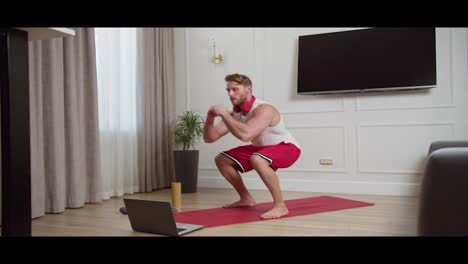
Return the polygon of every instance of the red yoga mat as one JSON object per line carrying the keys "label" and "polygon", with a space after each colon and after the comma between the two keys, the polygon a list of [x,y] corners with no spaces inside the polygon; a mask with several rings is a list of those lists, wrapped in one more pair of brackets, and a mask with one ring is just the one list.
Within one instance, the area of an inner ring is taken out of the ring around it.
{"label": "red yoga mat", "polygon": [[[206,228],[234,224],[258,221],[266,221],[260,218],[260,215],[271,209],[273,204],[271,201],[267,203],[260,203],[253,207],[227,208],[216,208],[197,210],[182,212],[175,212],[174,215],[176,222],[202,225]],[[286,200],[285,203],[287,206],[289,211],[288,215],[281,218],[326,212],[347,209],[375,205],[371,203],[364,202],[347,199],[328,196],[320,196],[316,197]]]}

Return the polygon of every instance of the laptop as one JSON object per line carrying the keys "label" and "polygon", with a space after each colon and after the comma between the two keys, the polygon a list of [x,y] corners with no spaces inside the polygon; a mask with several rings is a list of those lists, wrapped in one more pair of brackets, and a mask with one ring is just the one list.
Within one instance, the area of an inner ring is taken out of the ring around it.
{"label": "laptop", "polygon": [[124,198],[125,207],[126,207],[130,223],[134,231],[158,234],[170,236],[181,236],[203,228],[205,226],[182,223],[176,223],[174,217],[172,208],[169,202],[147,200],[129,199]]}

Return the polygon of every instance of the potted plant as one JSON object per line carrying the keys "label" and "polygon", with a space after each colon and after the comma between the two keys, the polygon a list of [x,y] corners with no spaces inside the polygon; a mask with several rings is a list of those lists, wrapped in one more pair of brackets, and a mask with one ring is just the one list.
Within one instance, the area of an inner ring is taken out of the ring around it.
{"label": "potted plant", "polygon": [[181,182],[181,187],[182,193],[191,193],[197,191],[198,171],[199,151],[195,149],[195,145],[203,134],[204,120],[200,115],[192,111],[189,110],[184,112],[176,119],[174,136],[175,142],[177,148],[174,152],[174,161],[176,181]]}

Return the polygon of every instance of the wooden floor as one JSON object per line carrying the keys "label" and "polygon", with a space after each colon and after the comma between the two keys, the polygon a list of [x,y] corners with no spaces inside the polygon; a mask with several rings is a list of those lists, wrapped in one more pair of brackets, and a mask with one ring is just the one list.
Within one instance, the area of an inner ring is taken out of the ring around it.
{"label": "wooden floor", "polygon": [[[375,203],[373,206],[278,219],[202,229],[186,235],[189,236],[415,236],[417,228],[417,197],[384,196],[345,194],[292,192],[284,192],[284,199],[291,199],[327,195]],[[127,216],[120,213],[119,209],[123,204],[123,198],[125,197],[166,201],[171,202],[171,195],[170,188],[150,193],[127,195],[123,197],[110,199],[98,204],[87,204],[83,207],[78,209],[68,209],[62,214],[47,214],[32,221],[32,236],[157,236],[152,234],[142,233],[132,231]],[[223,204],[234,201],[237,197],[234,191],[229,189],[213,189],[199,188],[197,193],[182,194],[182,211],[219,207]],[[267,190],[251,190],[258,203],[271,201],[271,197]]]}

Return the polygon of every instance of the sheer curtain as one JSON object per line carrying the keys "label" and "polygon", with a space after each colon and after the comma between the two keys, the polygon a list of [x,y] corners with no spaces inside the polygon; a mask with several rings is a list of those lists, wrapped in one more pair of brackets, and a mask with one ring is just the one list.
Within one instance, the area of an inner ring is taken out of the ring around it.
{"label": "sheer curtain", "polygon": [[150,192],[154,190],[170,187],[170,182],[174,178],[173,157],[173,145],[171,137],[171,123],[175,117],[175,97],[174,36],[172,28],[95,28],[98,91],[100,144],[101,154],[101,170],[104,186],[104,199],[136,192]]}
{"label": "sheer curtain", "polygon": [[138,171],[137,164],[138,160],[137,143],[137,112],[136,104],[137,74],[137,30],[133,28],[95,28],[96,40],[96,51],[98,90],[99,120],[101,159],[101,171],[104,187],[104,199],[125,194],[130,194],[138,191]]}

